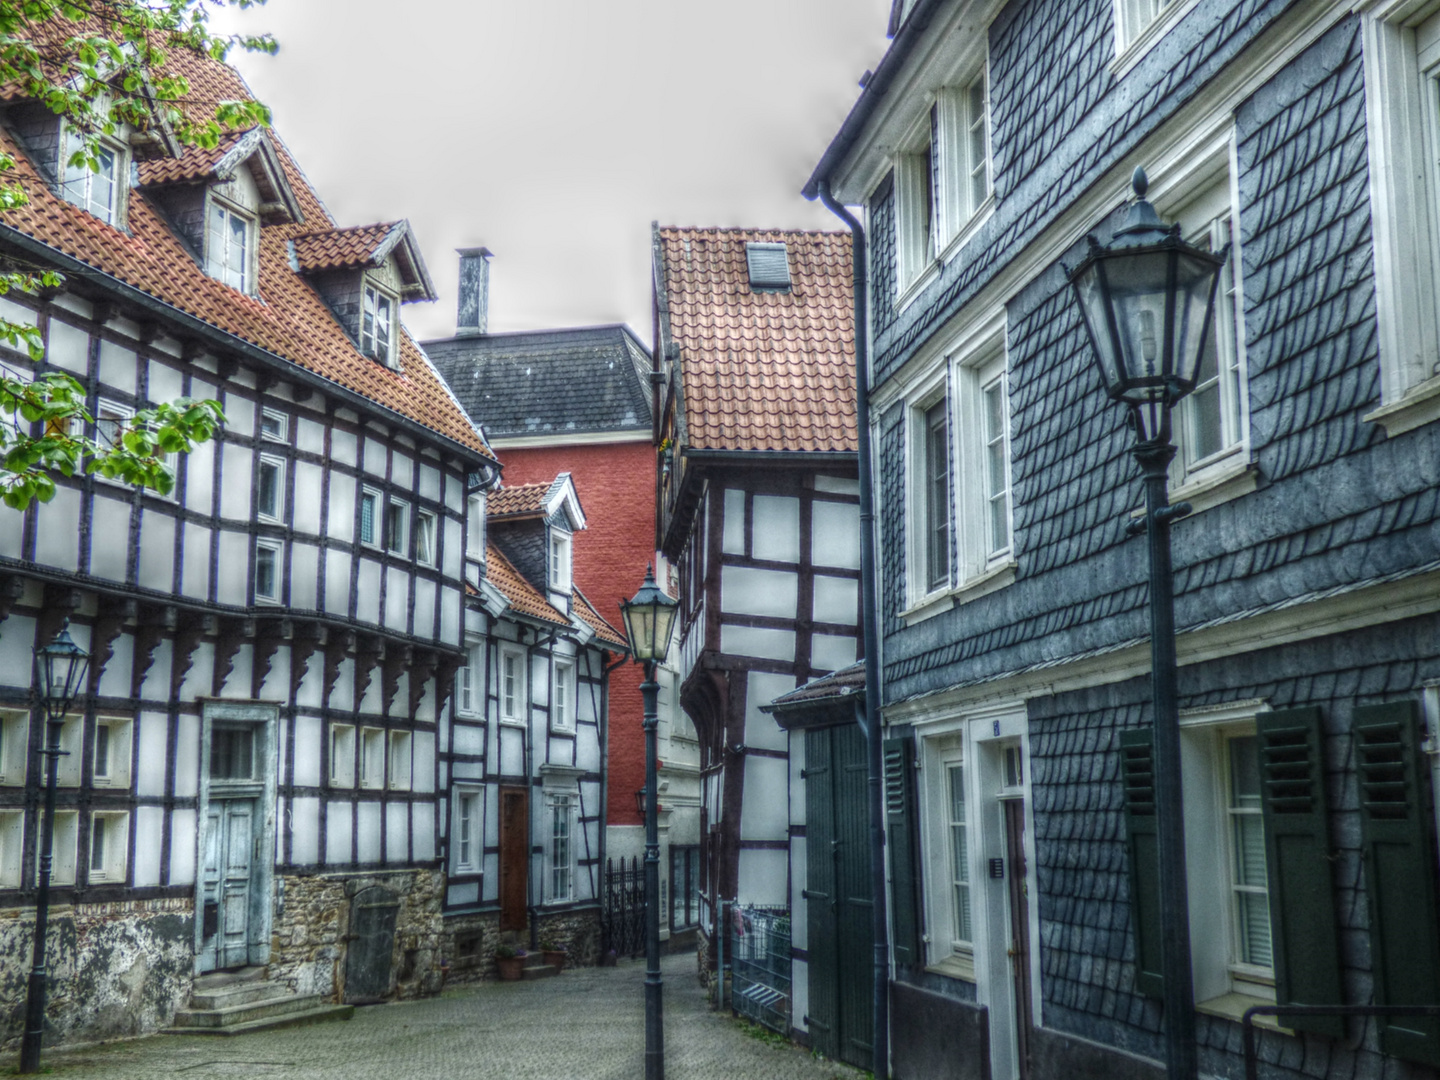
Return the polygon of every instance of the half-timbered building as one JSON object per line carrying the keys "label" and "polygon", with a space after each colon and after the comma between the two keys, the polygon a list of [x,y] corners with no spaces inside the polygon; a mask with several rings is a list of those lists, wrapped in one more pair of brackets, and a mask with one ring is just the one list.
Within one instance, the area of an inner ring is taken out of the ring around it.
{"label": "half-timbered building", "polygon": [[654,234],[656,349],[661,377],[658,547],[671,563],[681,605],[676,656],[680,704],[696,728],[701,749],[702,827],[700,890],[711,964],[722,902],[790,910],[793,929],[793,1023],[804,1036],[807,996],[805,735],[791,739],[761,707],[815,675],[850,666],[857,659],[859,543],[850,239],[844,233],[658,228]]}
{"label": "half-timbered building", "polygon": [[[0,113],[0,138],[31,201],[0,219],[0,252],[11,262],[61,271],[63,288],[4,300],[4,317],[36,326],[47,344],[43,363],[7,350],[2,362],[20,373],[68,372],[82,382],[100,441],[137,408],[183,396],[218,399],[227,419],[216,439],[175,460],[176,487],[168,497],[94,477],[62,478],[51,502],[0,514],[0,1012],[9,1019],[0,1039],[18,1034],[36,896],[44,726],[31,703],[31,654],[69,619],[71,636],[90,653],[89,684],[64,723],[55,828],[49,1024],[56,1039],[130,1034],[199,1018],[183,1009],[197,976],[216,969],[262,968],[293,1010],[434,991],[440,984],[443,827],[437,752],[465,634],[467,493],[496,468],[493,456],[399,320],[399,305],[434,293],[407,223],[339,228],[279,140],[263,129],[226,135],[215,150],[192,148],[167,158],[158,143],[132,131],[105,138],[97,172],[65,166],[74,133],[37,103],[11,100]],[[231,69],[177,51],[172,61],[205,100],[243,97],[247,90]]]}
{"label": "half-timbered building", "polygon": [[600,953],[600,877],[605,855],[604,764],[609,672],[626,652],[626,641],[573,584],[574,534],[587,524],[570,475],[563,473],[551,482],[502,487],[489,493],[485,548],[474,548],[465,623],[466,660],[457,676],[454,716],[441,766],[449,802],[448,884],[444,901],[451,977],[462,980],[491,970],[496,946],[502,943],[523,948],[560,947],[577,963],[595,963]]}

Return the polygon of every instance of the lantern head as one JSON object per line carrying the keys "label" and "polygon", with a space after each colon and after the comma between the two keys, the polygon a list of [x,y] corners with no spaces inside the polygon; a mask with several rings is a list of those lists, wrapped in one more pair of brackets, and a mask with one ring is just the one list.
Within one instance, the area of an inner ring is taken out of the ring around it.
{"label": "lantern head", "polygon": [[620,603],[630,649],[635,660],[646,662],[662,662],[669,647],[673,625],[678,609],[678,601],[665,594],[654,581],[653,567],[647,567],[647,577],[634,598]]}

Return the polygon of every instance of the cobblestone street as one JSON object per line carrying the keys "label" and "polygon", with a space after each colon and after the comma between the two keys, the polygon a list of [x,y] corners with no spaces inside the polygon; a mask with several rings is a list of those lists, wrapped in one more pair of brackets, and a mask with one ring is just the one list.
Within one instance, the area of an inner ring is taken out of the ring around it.
{"label": "cobblestone street", "polygon": [[[447,991],[441,998],[359,1008],[353,1020],[229,1038],[161,1036],[45,1055],[53,1075],[78,1080],[216,1080],[278,1078],[305,1080],[399,1080],[403,1078],[577,1080],[636,1080],[643,1076],[643,960],[613,968],[580,969],[549,980],[511,984],[490,983]],[[695,957],[681,954],[664,959],[667,1080],[837,1080],[859,1080],[861,1073],[790,1046],[776,1047],[746,1034],[736,1022],[709,1009],[695,975]]]}

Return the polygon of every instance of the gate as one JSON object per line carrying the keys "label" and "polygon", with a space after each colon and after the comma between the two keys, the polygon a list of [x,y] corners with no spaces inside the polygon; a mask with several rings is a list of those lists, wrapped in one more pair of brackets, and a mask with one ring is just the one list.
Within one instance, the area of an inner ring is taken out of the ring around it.
{"label": "gate", "polygon": [[725,953],[727,966],[732,976],[730,999],[735,1012],[788,1037],[791,1025],[791,922],[788,910],[733,906],[729,908],[725,921],[727,940]]}
{"label": "gate", "polygon": [[638,856],[627,860],[622,857],[617,865],[615,859],[607,859],[602,898],[602,955],[608,956],[612,950],[616,956],[638,957],[644,951],[645,907],[645,892],[643,867]]}
{"label": "gate", "polygon": [[351,902],[346,960],[344,1001],[352,1003],[370,1003],[384,1000],[389,996],[396,922],[398,913],[398,894],[381,886],[374,886],[358,891]]}

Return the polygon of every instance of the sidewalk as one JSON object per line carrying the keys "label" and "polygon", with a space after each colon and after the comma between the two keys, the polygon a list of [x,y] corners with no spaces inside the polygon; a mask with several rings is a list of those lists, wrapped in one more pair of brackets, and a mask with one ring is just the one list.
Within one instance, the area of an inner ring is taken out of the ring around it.
{"label": "sidewalk", "polygon": [[[613,968],[579,969],[548,980],[507,984],[491,983],[449,991],[442,998],[358,1008],[354,1020],[231,1038],[160,1036],[69,1052],[47,1052],[44,1059],[52,1075],[67,1080],[290,1080],[511,1080],[641,1080],[644,1071],[643,960]],[[665,958],[666,1080],[858,1080],[863,1074],[838,1063],[816,1060],[807,1052],[791,1046],[775,1047],[745,1033],[736,1022],[709,1009],[695,975],[695,956],[682,954]]]}

